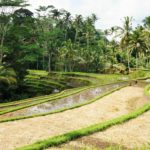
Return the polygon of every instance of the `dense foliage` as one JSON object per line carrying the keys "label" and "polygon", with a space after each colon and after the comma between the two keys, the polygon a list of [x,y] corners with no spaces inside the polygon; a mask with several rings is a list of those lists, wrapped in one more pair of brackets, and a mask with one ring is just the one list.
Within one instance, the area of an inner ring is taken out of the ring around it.
{"label": "dense foliage", "polygon": [[[21,87],[27,69],[38,69],[52,71],[80,71],[87,72],[110,73],[126,73],[130,71],[130,68],[149,67],[150,61],[150,16],[146,17],[143,22],[143,24],[134,29],[132,27],[132,18],[128,17],[124,17],[123,27],[116,26],[104,31],[95,28],[95,23],[98,17],[94,14],[85,18],[81,15],[72,16],[69,12],[63,9],[58,9],[51,5],[49,6],[40,6],[34,13],[28,9],[26,0],[0,0],[0,66],[5,71],[5,75],[0,71],[0,96],[9,91],[16,88]],[[9,71],[14,72],[12,75],[13,82],[8,82],[10,78]],[[112,41],[107,40],[107,35],[110,35],[114,37]],[[4,78],[8,77],[8,81],[4,84]],[[119,37],[120,40],[114,40]]]}

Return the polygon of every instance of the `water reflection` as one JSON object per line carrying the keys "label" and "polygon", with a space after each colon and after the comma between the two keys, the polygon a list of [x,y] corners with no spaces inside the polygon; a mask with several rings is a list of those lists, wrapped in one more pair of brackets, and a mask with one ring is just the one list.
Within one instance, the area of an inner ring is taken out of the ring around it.
{"label": "water reflection", "polygon": [[61,109],[70,107],[88,101],[92,99],[109,91],[122,86],[125,85],[130,84],[127,82],[121,82],[123,83],[118,83],[106,85],[103,86],[90,89],[81,92],[67,97],[52,101],[51,101],[41,104],[31,107],[21,110],[15,111],[17,112],[12,112],[9,117],[24,116],[37,115],[35,114],[47,113],[55,111]]}

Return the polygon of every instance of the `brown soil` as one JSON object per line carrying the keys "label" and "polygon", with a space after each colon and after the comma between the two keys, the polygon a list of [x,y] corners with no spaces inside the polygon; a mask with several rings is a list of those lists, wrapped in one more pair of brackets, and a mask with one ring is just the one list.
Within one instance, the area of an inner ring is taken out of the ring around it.
{"label": "brown soil", "polygon": [[143,96],[143,88],[137,87],[126,87],[109,95],[105,97],[100,100],[88,105],[86,105],[82,107],[56,114],[40,117],[33,118],[29,119],[16,121],[12,122],[2,123],[0,125],[0,149],[5,150],[13,150],[18,147],[30,144],[36,142],[36,141],[46,139],[46,138],[65,133],[70,131],[73,130],[85,127],[96,123],[102,122],[106,120],[112,119],[127,113],[131,111],[131,109],[129,109],[129,100],[134,99],[138,97],[138,100],[136,100],[136,104],[134,108],[132,108],[132,110],[142,106],[144,104],[149,102],[149,100]]}
{"label": "brown soil", "polygon": [[115,144],[117,143],[112,143],[104,141],[98,138],[95,138],[87,136],[87,137],[80,138],[74,141],[72,141],[66,144],[58,146],[59,147],[53,147],[46,150],[105,150],[110,147],[113,147],[114,149],[115,150],[115,146],[116,148],[118,147],[122,148],[119,150],[130,150],[126,147],[121,145]]}

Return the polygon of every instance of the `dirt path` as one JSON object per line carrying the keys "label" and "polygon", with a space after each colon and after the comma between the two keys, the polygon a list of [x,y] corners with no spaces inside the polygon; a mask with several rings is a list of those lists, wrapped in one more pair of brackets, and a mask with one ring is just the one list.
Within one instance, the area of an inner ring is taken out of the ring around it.
{"label": "dirt path", "polygon": [[[128,122],[121,125],[118,125],[110,128],[105,131],[96,133],[92,135],[84,137],[74,141],[72,141],[68,143],[58,147],[54,148],[50,148],[47,150],[73,150],[78,149],[78,150],[82,149],[86,147],[90,149],[92,147],[96,148],[97,149],[104,149],[110,146],[110,145],[113,146],[120,145],[122,146],[124,150],[130,150],[134,148],[146,150],[150,149],[150,147],[149,145],[147,149],[146,146],[146,144],[148,144],[150,140],[150,111],[148,111],[141,116]],[[145,147],[145,148],[143,147],[144,145]]]}
{"label": "dirt path", "polygon": [[[46,138],[67,132],[94,124],[100,122],[120,116],[127,113],[132,110],[138,108],[136,107],[140,107],[146,103],[149,102],[149,99],[143,96],[143,88],[137,87],[127,87],[125,88],[120,90],[113,93],[112,94],[105,97],[100,100],[93,103],[76,109],[70,110],[60,113],[46,116],[17,121],[5,123],[1,123],[0,126],[0,149],[5,150],[13,150],[17,147],[27,145]],[[131,100],[135,102],[130,103]]]}

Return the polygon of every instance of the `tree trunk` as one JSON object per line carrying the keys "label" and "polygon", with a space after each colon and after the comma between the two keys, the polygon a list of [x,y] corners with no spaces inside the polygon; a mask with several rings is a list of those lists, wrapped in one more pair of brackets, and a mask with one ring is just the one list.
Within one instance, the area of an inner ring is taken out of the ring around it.
{"label": "tree trunk", "polygon": [[72,63],[69,63],[69,71],[72,72]]}
{"label": "tree trunk", "polygon": [[45,68],[45,58],[43,53],[43,71]]}
{"label": "tree trunk", "polygon": [[0,64],[2,64],[3,58],[3,50],[4,38],[4,34],[1,39],[0,50]]}
{"label": "tree trunk", "polygon": [[37,71],[39,68],[39,61],[37,56]]}
{"label": "tree trunk", "polygon": [[76,43],[78,35],[78,30],[76,30],[75,35],[75,41],[74,42]]}
{"label": "tree trunk", "polygon": [[2,63],[3,57],[3,53],[2,46],[0,46],[0,66]]}
{"label": "tree trunk", "polygon": [[138,68],[138,57],[136,53],[136,71]]}
{"label": "tree trunk", "polygon": [[87,36],[87,50],[89,50],[89,46],[90,42],[89,37],[89,33]]}
{"label": "tree trunk", "polygon": [[49,52],[48,57],[48,71],[50,74],[51,70],[51,54]]}
{"label": "tree trunk", "polygon": [[65,30],[65,42],[67,39],[67,30]]}
{"label": "tree trunk", "polygon": [[2,64],[3,58],[3,49],[5,36],[7,32],[9,27],[8,24],[8,23],[0,28],[2,28],[0,31],[1,33],[2,31],[2,35],[0,43],[0,64]]}
{"label": "tree trunk", "polygon": [[65,61],[64,71],[67,72],[67,65]]}
{"label": "tree trunk", "polygon": [[130,53],[128,51],[127,53],[128,57],[127,55],[128,59],[128,70],[130,74]]}

